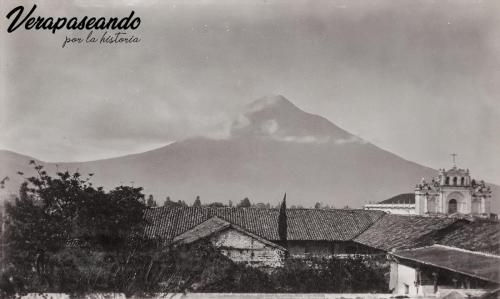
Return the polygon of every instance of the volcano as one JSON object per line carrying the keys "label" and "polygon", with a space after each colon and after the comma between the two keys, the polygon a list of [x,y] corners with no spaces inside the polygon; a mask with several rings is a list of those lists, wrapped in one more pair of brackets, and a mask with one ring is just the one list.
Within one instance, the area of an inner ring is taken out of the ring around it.
{"label": "volcano", "polygon": [[[411,162],[378,147],[344,130],[323,117],[302,111],[282,95],[264,97],[249,104],[230,126],[229,135],[218,139],[199,137],[185,139],[151,151],[108,159],[77,163],[49,163],[38,161],[50,171],[57,169],[79,170],[82,174],[93,173],[93,184],[111,188],[123,184],[132,184],[144,187],[145,194],[152,194],[160,204],[168,195],[173,201],[182,200],[190,203],[199,195],[202,202],[237,202],[246,197],[255,202],[277,204],[286,191],[289,204],[311,207],[317,202],[340,208],[347,206],[357,208],[370,201],[380,201],[401,193],[413,192],[414,185],[423,177],[430,178],[437,174],[436,170]],[[12,178],[7,184],[8,189],[15,192],[20,182],[17,170],[30,175],[28,161],[32,158],[5,151],[0,151],[0,177],[8,176]],[[494,196],[498,196],[498,187],[493,185]],[[492,200],[495,211],[497,199]]]}

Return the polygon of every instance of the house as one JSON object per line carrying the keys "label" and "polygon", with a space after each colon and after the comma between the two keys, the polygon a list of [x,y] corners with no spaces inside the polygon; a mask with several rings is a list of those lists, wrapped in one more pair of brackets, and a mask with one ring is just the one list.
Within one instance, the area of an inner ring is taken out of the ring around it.
{"label": "house", "polygon": [[391,262],[391,275],[389,288],[394,290],[394,294],[413,296],[437,296],[441,297],[453,292],[461,294],[465,298],[469,296],[478,296],[500,286],[500,256],[471,251],[459,248],[435,244],[431,246],[401,250],[390,253]]}
{"label": "house", "polygon": [[278,232],[279,209],[191,207],[160,207],[149,209],[146,213],[147,226],[145,232],[148,237],[161,239],[167,242],[189,244],[207,239],[226,256],[236,262],[265,269],[272,269],[281,266],[286,255],[293,258],[320,257],[366,254],[383,256],[390,265],[390,288],[395,294],[413,296],[479,296],[500,286],[500,225],[498,221],[478,218],[464,219],[444,216],[416,215],[411,216],[388,214],[381,211],[336,209],[331,210],[311,209],[287,209],[287,242],[280,240]]}
{"label": "house", "polygon": [[353,240],[381,252],[388,253],[388,258],[391,263],[390,282],[390,287],[397,295],[422,296],[443,296],[450,292],[454,292],[466,297],[467,295],[478,296],[499,286],[500,268],[500,222],[492,220],[477,218],[472,221],[464,219],[445,217],[406,216],[389,214],[385,214],[373,225]]}
{"label": "house", "polygon": [[264,268],[274,268],[282,266],[286,251],[282,246],[264,239],[216,216],[205,221],[177,236],[173,240],[174,243],[190,244],[202,240],[209,240],[215,247],[219,248],[221,253],[235,262],[246,264],[253,267]]}
{"label": "house", "polygon": [[[481,293],[497,286],[496,278],[500,269],[488,267],[496,264],[499,258],[500,223],[494,220],[480,219],[469,220],[443,216],[410,216],[387,214],[381,211],[336,209],[332,210],[310,209],[287,209],[287,243],[281,241],[278,232],[279,209],[190,207],[160,207],[149,209],[146,213],[147,226],[145,232],[148,237],[161,239],[171,243],[191,243],[207,239],[225,255],[234,261],[261,268],[273,268],[281,266],[285,255],[294,258],[321,257],[366,254],[388,257],[387,262],[391,264],[390,284],[395,293],[414,295],[443,293],[451,290]],[[484,266],[487,272],[481,272]]]}
{"label": "house", "polygon": [[[335,255],[367,253],[372,252],[372,248],[354,241],[355,238],[374,224],[385,214],[380,211],[352,210],[342,209],[323,210],[319,209],[287,209],[287,241],[284,245],[278,235],[278,225],[279,209],[239,208],[187,207],[160,207],[147,210],[145,217],[148,223],[145,230],[146,235],[151,238],[157,238],[170,242],[176,242],[184,239],[211,238],[216,245],[223,247],[230,243],[218,242],[222,239],[220,230],[226,229],[225,236],[241,239],[242,243],[235,247],[248,253],[256,253],[255,248],[249,247],[252,241],[260,246],[268,245],[268,250],[279,250],[281,247],[273,247],[270,243],[282,246],[286,245],[288,255],[295,258],[312,257],[329,257]],[[229,250],[227,254],[233,256],[234,260],[243,259],[240,255],[233,255],[234,251]],[[260,263],[260,261],[249,259],[250,262]]]}

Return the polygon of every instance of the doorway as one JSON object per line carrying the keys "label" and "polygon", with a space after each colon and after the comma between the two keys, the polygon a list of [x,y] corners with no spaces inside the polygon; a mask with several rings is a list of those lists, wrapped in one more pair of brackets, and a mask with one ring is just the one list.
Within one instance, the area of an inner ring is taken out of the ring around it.
{"label": "doorway", "polygon": [[448,214],[452,214],[457,212],[457,200],[455,199],[451,199],[448,203]]}

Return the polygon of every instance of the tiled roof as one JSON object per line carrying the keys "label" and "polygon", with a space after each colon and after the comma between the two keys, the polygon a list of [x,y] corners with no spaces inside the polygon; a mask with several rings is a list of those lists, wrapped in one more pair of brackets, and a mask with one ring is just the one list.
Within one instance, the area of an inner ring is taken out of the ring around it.
{"label": "tiled roof", "polygon": [[383,204],[415,204],[415,194],[413,193],[403,193],[382,201],[378,203]]}
{"label": "tiled roof", "polygon": [[463,220],[464,221],[458,221],[450,226],[435,232],[423,238],[420,242],[421,245],[431,245],[435,243],[469,250],[495,254],[500,255],[500,222],[489,220],[477,219],[471,222]]}
{"label": "tiled roof", "polygon": [[[221,218],[267,240],[274,241],[279,240],[278,229],[279,209],[237,208],[182,207],[162,207],[150,209],[146,212],[146,219],[149,223],[146,228],[146,234],[150,237],[158,237],[170,240],[214,216]],[[351,240],[368,228],[385,213],[379,211],[336,209],[329,210],[315,209],[287,209],[288,240],[327,240],[331,241],[338,240],[342,241]]]}
{"label": "tiled roof", "polygon": [[432,246],[405,250],[390,253],[395,257],[420,263],[452,271],[479,278],[488,281],[500,283],[500,256],[482,254],[452,247],[437,245]]}
{"label": "tiled roof", "polygon": [[207,237],[213,234],[221,231],[225,229],[230,227],[231,225],[230,223],[215,216],[203,222],[191,229],[177,236],[172,240],[175,242],[180,242],[188,244]]}
{"label": "tiled roof", "polygon": [[454,218],[440,217],[408,216],[403,215],[385,214],[381,219],[354,239],[358,243],[385,251],[389,251],[393,249],[414,247],[420,238],[434,231],[442,229],[459,220]]}
{"label": "tiled roof", "polygon": [[172,240],[175,242],[180,242],[188,244],[195,242],[201,239],[207,238],[215,233],[220,232],[227,229],[233,229],[237,231],[270,246],[277,248],[280,250],[286,251],[287,250],[279,245],[265,239],[259,236],[249,232],[236,225],[230,223],[216,216],[215,216],[203,222],[191,229],[177,236]]}

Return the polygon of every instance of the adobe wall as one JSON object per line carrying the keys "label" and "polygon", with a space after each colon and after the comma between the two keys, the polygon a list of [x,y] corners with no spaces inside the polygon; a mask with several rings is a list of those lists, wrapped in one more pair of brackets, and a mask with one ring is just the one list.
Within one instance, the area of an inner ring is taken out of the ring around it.
{"label": "adobe wall", "polygon": [[271,246],[238,231],[234,229],[228,229],[212,236],[210,240],[222,253],[234,261],[247,264],[251,266],[260,267],[279,267],[283,265],[284,252],[276,247]]}

